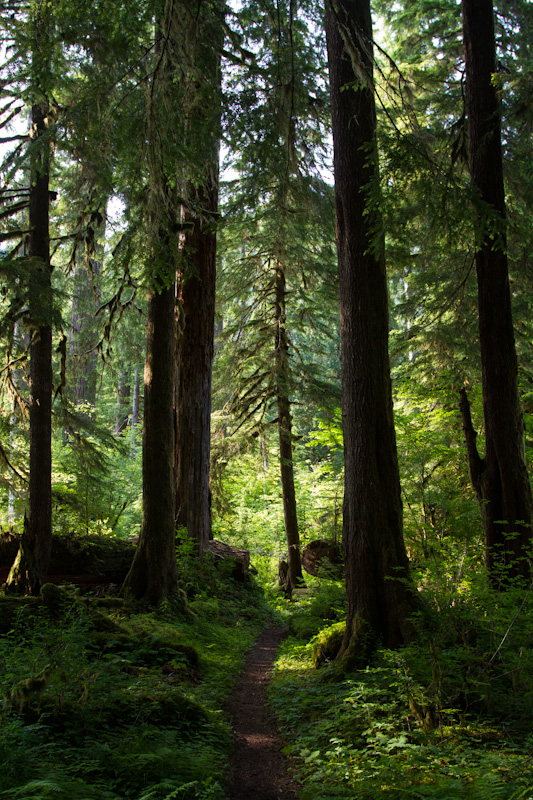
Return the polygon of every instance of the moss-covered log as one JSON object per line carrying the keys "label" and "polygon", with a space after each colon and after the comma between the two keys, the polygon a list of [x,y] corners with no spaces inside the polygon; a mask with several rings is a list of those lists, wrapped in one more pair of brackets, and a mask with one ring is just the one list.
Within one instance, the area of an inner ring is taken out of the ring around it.
{"label": "moss-covered log", "polygon": [[[135,548],[135,542],[116,538],[86,535],[53,537],[50,563],[45,581],[52,583],[71,583],[77,585],[108,584],[113,583],[122,584],[131,564]],[[0,583],[5,583],[10,569],[18,552],[20,537],[12,534],[3,533],[0,537]]]}

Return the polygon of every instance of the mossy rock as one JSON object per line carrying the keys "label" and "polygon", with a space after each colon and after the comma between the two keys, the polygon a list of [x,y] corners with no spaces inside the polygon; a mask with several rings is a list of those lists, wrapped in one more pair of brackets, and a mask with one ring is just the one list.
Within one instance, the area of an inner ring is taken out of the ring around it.
{"label": "mossy rock", "polygon": [[342,643],[346,626],[345,622],[339,622],[324,629],[318,634],[314,642],[312,658],[315,669],[334,660],[339,653]]}

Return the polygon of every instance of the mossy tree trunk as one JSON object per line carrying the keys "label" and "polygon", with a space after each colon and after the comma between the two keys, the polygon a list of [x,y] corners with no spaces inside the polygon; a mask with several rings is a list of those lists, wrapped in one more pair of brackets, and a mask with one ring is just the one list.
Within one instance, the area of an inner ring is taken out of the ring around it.
{"label": "mossy tree trunk", "polygon": [[212,367],[214,351],[216,262],[219,180],[219,150],[221,130],[220,75],[220,57],[224,36],[224,4],[217,0],[210,4],[185,3],[186,11],[182,28],[188,57],[182,79],[185,89],[183,109],[185,120],[185,138],[188,145],[195,153],[197,159],[187,169],[182,191],[185,199],[183,214],[185,224],[182,267],[178,276],[178,335],[176,349],[175,420],[175,463],[176,525],[185,527],[201,555],[211,537],[211,504],[210,481]]}
{"label": "mossy tree trunk", "polygon": [[185,527],[190,538],[195,541],[201,554],[211,537],[210,479],[210,435],[212,366],[214,346],[216,259],[216,236],[215,221],[218,208],[218,165],[212,164],[213,172],[205,185],[198,190],[195,200],[196,212],[186,236],[184,257],[185,271],[181,274],[178,301],[178,333],[176,349],[176,379],[174,404],[175,444],[176,525]]}
{"label": "mossy tree trunk", "polygon": [[379,642],[388,647],[397,647],[414,636],[414,630],[409,618],[417,603],[410,579],[409,566],[403,539],[402,507],[393,415],[388,346],[388,301],[382,230],[377,196],[379,187],[372,60],[372,30],[369,0],[342,0],[326,4],[326,24],[333,130],[336,215],[341,311],[342,401],[345,471],[343,538],[348,606],[347,624],[339,659],[340,667],[352,667],[365,663],[371,650]]}
{"label": "mossy tree trunk", "polygon": [[174,424],[174,404],[176,321],[176,291],[175,278],[179,254],[178,204],[175,175],[177,170],[173,148],[179,111],[176,73],[179,68],[179,4],[165,4],[160,9],[155,28],[154,67],[147,89],[147,128],[149,189],[147,195],[145,218],[150,246],[146,267],[149,290],[146,353],[144,377],[144,412],[142,464],[143,514],[139,541],[130,570],[124,583],[123,592],[158,605],[177,588],[177,567],[175,547]]}

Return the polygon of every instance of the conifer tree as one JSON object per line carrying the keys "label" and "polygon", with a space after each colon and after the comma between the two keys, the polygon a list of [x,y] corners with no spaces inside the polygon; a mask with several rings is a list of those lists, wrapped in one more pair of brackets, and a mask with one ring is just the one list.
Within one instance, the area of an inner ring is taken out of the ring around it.
{"label": "conifer tree", "polygon": [[468,120],[470,172],[477,218],[476,266],[478,289],[479,337],[480,342],[485,430],[485,456],[479,456],[465,389],[461,393],[461,407],[472,481],[481,502],[485,533],[487,566],[493,582],[498,583],[518,576],[529,577],[533,501],[524,450],[524,426],[517,384],[517,361],[514,337],[507,254],[506,209],[504,188],[499,105],[493,78],[496,71],[496,57],[492,0],[462,0],[466,75],[466,108]]}
{"label": "conifer tree", "polygon": [[219,147],[221,131],[220,63],[223,40],[224,7],[216,0],[197,6],[183,3],[182,30],[187,57],[181,79],[184,84],[182,112],[185,116],[185,143],[188,153],[188,162],[182,172],[182,217],[184,225],[182,265],[178,275],[178,334],[176,348],[175,419],[175,458],[176,524],[186,528],[189,537],[195,541],[199,552],[203,551],[211,536],[210,472],[211,396],[215,316],[215,299],[219,177]]}
{"label": "conifer tree", "polygon": [[52,422],[52,296],[49,227],[51,135],[53,128],[53,110],[51,100],[51,43],[53,39],[51,14],[47,6],[32,8],[26,21],[31,55],[29,90],[31,101],[31,125],[29,137],[28,231],[26,268],[32,272],[29,289],[28,317],[30,327],[29,410],[30,445],[29,464],[29,506],[20,548],[7,581],[10,591],[38,593],[45,579],[51,550],[52,529],[51,448]]}
{"label": "conifer tree", "polygon": [[345,473],[343,536],[348,604],[346,628],[338,663],[348,668],[365,662],[378,641],[387,647],[397,647],[413,638],[414,630],[410,617],[417,604],[410,580],[409,565],[403,539],[403,519],[393,415],[388,346],[388,303],[382,228],[378,200],[378,162],[373,72],[371,5],[367,0],[343,0],[326,4],[326,19],[334,149],[334,168],[341,312],[342,400]]}
{"label": "conifer tree", "polygon": [[[300,543],[294,473],[293,401],[297,379],[312,382],[309,372],[305,371],[303,353],[297,350],[291,336],[297,337],[298,318],[316,326],[322,309],[314,309],[310,288],[325,287],[332,254],[322,244],[332,232],[328,190],[316,172],[324,139],[324,85],[320,78],[320,48],[312,37],[305,4],[264,2],[243,8],[241,20],[250,39],[246,45],[257,52],[250,65],[234,69],[231,79],[228,136],[234,147],[234,163],[240,177],[233,183],[225,239],[229,246],[223,261],[223,290],[234,298],[233,306],[226,306],[224,338],[228,341],[234,381],[230,406],[238,421],[237,427],[258,433],[275,423],[278,435],[281,488],[284,510],[289,592],[302,580]],[[230,239],[240,241],[235,247]]]}
{"label": "conifer tree", "polygon": [[155,40],[147,101],[146,117],[148,190],[144,212],[146,229],[150,244],[147,268],[148,300],[147,340],[144,379],[143,476],[143,515],[139,540],[131,567],[122,589],[137,599],[145,599],[157,605],[176,588],[177,572],[175,553],[175,516],[173,404],[176,330],[175,313],[176,294],[175,281],[179,255],[178,220],[179,210],[176,187],[176,173],[178,165],[172,158],[173,148],[169,148],[169,125],[179,112],[176,77],[179,73],[179,5],[161,7],[155,22]]}

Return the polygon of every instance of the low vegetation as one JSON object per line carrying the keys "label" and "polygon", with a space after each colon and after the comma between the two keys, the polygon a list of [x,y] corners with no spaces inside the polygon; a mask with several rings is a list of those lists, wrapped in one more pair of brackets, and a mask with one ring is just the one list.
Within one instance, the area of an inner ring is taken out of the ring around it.
{"label": "low vegetation", "polygon": [[256,555],[261,578],[238,584],[208,557],[199,564],[185,544],[178,553],[183,596],[155,610],[120,597],[83,595],[73,589],[44,585],[41,599],[3,599],[3,619],[11,621],[0,638],[1,748],[0,798],[12,800],[226,800],[224,776],[233,744],[224,706],[243,659],[258,631],[274,619],[284,623],[288,631],[277,661],[270,696],[303,800],[399,798],[530,800],[533,786],[533,638],[533,595],[524,588],[497,593],[480,583],[442,594],[426,583],[424,608],[418,618],[419,642],[395,652],[380,649],[366,670],[339,676],[334,660],[345,618],[345,593],[342,581],[306,576],[306,585],[289,601],[275,588],[272,569]]}
{"label": "low vegetation", "polygon": [[331,659],[335,652],[327,647],[336,641],[342,622],[342,586],[327,580],[310,583],[305,595],[299,597],[291,622],[291,634],[285,641],[277,663],[271,698],[301,785],[301,800],[400,798],[529,800],[533,795],[533,681],[533,597],[527,589],[495,595],[476,586],[477,593],[459,594],[444,608],[429,602],[418,618],[419,642],[399,651],[379,650],[366,670],[339,676]]}
{"label": "low vegetation", "polygon": [[166,800],[172,798],[214,800],[225,797],[221,783],[231,747],[230,729],[221,709],[241,664],[243,655],[271,614],[256,584],[239,584],[220,573],[208,559],[195,568],[192,556],[181,553],[182,581],[187,590],[187,604],[170,602],[157,611],[114,597],[101,598],[80,596],[74,591],[45,585],[41,602],[21,606],[8,633],[0,638],[0,691],[2,696],[0,797],[18,800]]}

